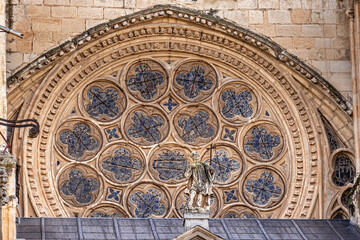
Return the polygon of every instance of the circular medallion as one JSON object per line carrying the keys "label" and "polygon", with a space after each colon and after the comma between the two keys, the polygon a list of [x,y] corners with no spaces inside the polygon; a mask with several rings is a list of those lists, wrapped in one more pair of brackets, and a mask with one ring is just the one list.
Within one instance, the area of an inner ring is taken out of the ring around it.
{"label": "circular medallion", "polygon": [[[244,162],[242,157],[240,153],[236,148],[229,145],[221,144],[218,144],[207,147],[205,152],[202,156],[202,161],[204,161],[208,164],[214,169],[215,173],[215,179],[214,184],[229,184],[237,180],[240,176],[242,172]],[[209,159],[211,155],[211,160]]]}
{"label": "circular medallion", "polygon": [[209,64],[203,61],[191,61],[182,64],[175,70],[173,84],[175,94],[176,93],[183,99],[190,102],[198,102],[203,100],[209,97],[214,91],[217,86],[218,82],[216,72],[214,68]]}
{"label": "circular medallion", "polygon": [[284,141],[283,136],[279,128],[273,124],[267,123],[258,124],[250,128],[246,133],[243,139],[243,145],[245,153],[251,158],[263,162],[270,161],[278,157],[283,150],[284,145]]}
{"label": "circular medallion", "polygon": [[117,143],[119,144],[112,145],[103,151],[100,156],[98,164],[101,171],[104,175],[108,179],[113,182],[122,184],[131,182],[135,182],[142,174],[144,170],[145,166],[145,162],[144,157],[140,150],[134,146],[130,144],[122,143]]}
{"label": "circular medallion", "polygon": [[86,113],[91,117],[99,121],[109,121],[113,120],[117,118],[122,114],[126,107],[127,103],[126,97],[122,90],[113,83],[109,81],[97,81],[88,85],[84,90],[82,96],[83,107]]}
{"label": "circular medallion", "polygon": [[164,113],[159,109],[155,107],[151,106],[138,106],[129,112],[125,121],[124,131],[128,138],[135,143],[146,146],[155,144],[160,142],[165,139],[169,132],[169,124],[167,119]]}
{"label": "circular medallion", "polygon": [[134,189],[132,189],[128,195],[128,200],[127,202],[128,210],[132,215],[133,217],[142,218],[158,218],[165,217],[169,209],[171,202],[168,196],[163,189],[156,185],[148,183],[138,184]]}
{"label": "circular medallion", "polygon": [[[188,197],[189,196],[185,195],[185,188],[181,189],[183,190],[180,190],[176,197],[175,201],[175,205],[176,211],[181,218],[183,217],[183,215],[186,205],[187,199],[188,201]],[[213,190],[214,196],[211,201],[210,208],[210,217],[213,218],[217,214],[219,206],[218,194]],[[194,201],[196,202],[196,198]]]}
{"label": "circular medallion", "polygon": [[190,150],[186,148],[176,144],[166,144],[156,148],[152,154],[150,158],[149,168],[152,175],[156,180],[164,182],[168,184],[173,184],[186,181],[184,174],[184,170],[189,162],[190,156]]}
{"label": "circular medallion", "polygon": [[176,131],[181,140],[186,143],[194,146],[198,145],[202,145],[208,143],[213,140],[216,136],[218,131],[218,120],[212,110],[205,106],[201,105],[194,105],[182,108],[175,116],[173,122]]}
{"label": "circular medallion", "polygon": [[229,207],[225,208],[221,215],[221,218],[243,218],[250,219],[259,218],[260,215],[254,210],[247,207],[243,205],[233,205]]}
{"label": "circular medallion", "polygon": [[220,113],[224,119],[232,123],[243,123],[247,121],[253,117],[256,113],[258,108],[258,101],[256,96],[252,90],[247,86],[241,83],[235,82],[228,84],[221,89],[219,97],[219,109]]}
{"label": "circular medallion", "polygon": [[336,155],[334,162],[334,167],[333,182],[338,186],[343,186],[349,183],[353,183],[356,174],[355,167],[352,161],[349,156],[343,153],[341,153]]}
{"label": "circular medallion", "polygon": [[93,124],[88,121],[80,120],[69,120],[62,124],[57,131],[56,136],[56,145],[60,152],[66,156],[72,159],[79,161],[84,161],[88,160],[92,158],[97,154],[100,149],[102,145],[102,139],[101,134],[98,128]]}
{"label": "circular medallion", "polygon": [[148,102],[156,100],[164,94],[167,88],[168,84],[168,77],[166,72],[164,68],[158,63],[154,61],[150,60],[141,60],[131,65],[128,70],[126,76],[126,85],[129,93],[137,99],[143,102]]}
{"label": "circular medallion", "polygon": [[102,189],[102,181],[100,177],[95,170],[85,165],[77,165],[69,167],[61,173],[58,179],[58,185],[60,196],[68,203],[73,206],[83,206],[88,205],[94,202]]}
{"label": "circular medallion", "polygon": [[285,194],[285,184],[282,178],[278,173],[271,169],[263,167],[265,168],[258,168],[250,171],[246,176],[243,182],[243,193],[245,198],[251,205],[256,206],[262,208],[270,208],[278,205],[281,201]]}

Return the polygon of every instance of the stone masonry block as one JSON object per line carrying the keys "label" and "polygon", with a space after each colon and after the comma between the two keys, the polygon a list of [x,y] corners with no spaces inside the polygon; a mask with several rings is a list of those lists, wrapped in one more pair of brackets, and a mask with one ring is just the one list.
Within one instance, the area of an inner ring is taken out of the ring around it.
{"label": "stone masonry block", "polygon": [[290,11],[284,10],[269,10],[268,13],[268,19],[269,23],[273,23],[282,24],[291,23],[291,18]]}
{"label": "stone masonry block", "polygon": [[70,0],[70,5],[73,6],[93,6],[93,1],[91,0]]}
{"label": "stone masonry block", "polygon": [[280,9],[297,9],[301,8],[301,1],[297,0],[281,0],[280,3]]}
{"label": "stone masonry block", "polygon": [[249,22],[249,12],[247,11],[225,11],[224,14],[224,18],[229,20],[232,21],[233,21],[242,26],[248,26]]}
{"label": "stone masonry block", "polygon": [[48,6],[41,6],[33,5],[29,5],[25,8],[26,13],[26,17],[50,17],[50,7]]}
{"label": "stone masonry block", "polygon": [[257,0],[238,0],[237,3],[237,8],[240,9],[256,9],[257,7]]}
{"label": "stone masonry block", "polygon": [[124,6],[123,1],[124,0],[94,0],[94,6],[101,7],[122,7]]}
{"label": "stone masonry block", "polygon": [[62,19],[62,32],[65,33],[80,33],[86,30],[85,27],[85,19]]}
{"label": "stone masonry block", "polygon": [[300,49],[304,49],[304,48],[306,49],[315,47],[314,46],[314,39],[312,38],[295,38],[293,39],[294,47]]}
{"label": "stone masonry block", "polygon": [[88,19],[90,20],[86,20],[85,25],[86,23],[86,29],[88,29],[95,26],[105,22],[107,22],[107,20],[103,19],[99,20],[101,19],[97,20],[93,19]]}
{"label": "stone masonry block", "polygon": [[263,22],[263,11],[255,10],[250,10],[249,13],[249,24],[262,24]]}
{"label": "stone masonry block", "polygon": [[304,24],[311,23],[311,11],[309,10],[295,9],[291,11],[291,14],[293,23],[297,23]]}
{"label": "stone masonry block", "polygon": [[319,37],[323,36],[323,30],[322,26],[316,25],[302,25],[302,33],[304,37]]}
{"label": "stone masonry block", "polygon": [[260,10],[261,9],[275,9],[279,8],[279,0],[259,0],[258,2]]}
{"label": "stone masonry block", "polygon": [[43,18],[37,18],[32,20],[32,29],[35,31],[48,31],[52,32],[61,31],[61,19]]}
{"label": "stone masonry block", "polygon": [[104,18],[109,20],[124,16],[132,13],[132,10],[128,9],[111,8],[104,8]]}
{"label": "stone masonry block", "polygon": [[337,33],[336,28],[338,26],[334,25],[324,25],[323,28],[324,33],[324,37],[335,37]]}
{"label": "stone masonry block", "polygon": [[47,5],[68,5],[70,4],[70,0],[44,0],[44,4]]}
{"label": "stone masonry block", "polygon": [[330,69],[332,72],[336,72],[341,73],[339,72],[346,73],[351,71],[351,65],[350,61],[330,61]]}
{"label": "stone masonry block", "polygon": [[79,18],[90,19],[102,19],[103,17],[103,8],[95,8],[79,7],[78,10],[78,16]]}
{"label": "stone masonry block", "polygon": [[298,36],[302,35],[301,28],[301,26],[299,25],[276,25],[276,36],[290,37],[291,36]]}
{"label": "stone masonry block", "polygon": [[62,6],[55,6],[51,8],[51,16],[57,18],[68,18],[73,17],[71,18],[76,18],[77,14],[77,9],[76,7]]}

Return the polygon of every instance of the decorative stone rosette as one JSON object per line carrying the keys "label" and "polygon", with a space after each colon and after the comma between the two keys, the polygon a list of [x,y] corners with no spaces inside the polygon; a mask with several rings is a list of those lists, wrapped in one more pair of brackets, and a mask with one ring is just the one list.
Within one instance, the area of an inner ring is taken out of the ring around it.
{"label": "decorative stone rosette", "polygon": [[94,157],[102,147],[102,137],[100,131],[97,126],[88,121],[84,120],[77,119],[73,119],[67,121],[60,126],[57,131],[55,136],[56,140],[55,142],[57,147],[62,154],[71,159],[78,161],[85,161],[90,159]]}
{"label": "decorative stone rosette", "polygon": [[167,136],[169,132],[169,123],[167,118],[165,114],[159,108],[151,106],[146,105],[142,105],[135,108],[130,111],[127,115],[124,126],[124,130],[127,137],[132,141],[137,144],[146,146],[155,144],[160,142],[164,140]]}
{"label": "decorative stone rosette", "polygon": [[277,158],[282,152],[284,148],[284,140],[283,135],[280,129],[275,124],[271,123],[260,123],[251,127],[245,134],[242,140],[244,151],[249,157],[258,161],[262,162],[266,162],[271,161]]}
{"label": "decorative stone rosette", "polygon": [[285,194],[286,189],[285,183],[281,175],[274,170],[264,166],[263,168],[256,168],[250,171],[245,177],[243,181],[242,188],[243,194],[247,202],[252,205],[256,207],[263,208],[270,208],[274,207],[280,203],[283,198]]}
{"label": "decorative stone rosette", "polygon": [[259,102],[257,96],[252,89],[248,86],[240,82],[230,82],[222,87],[220,91],[218,103],[219,112],[224,119],[230,123],[239,124],[243,123],[251,119],[257,114]]}
{"label": "decorative stone rosette", "polygon": [[136,186],[128,193],[128,198],[127,202],[128,210],[132,215],[133,217],[142,218],[148,218],[155,217],[160,218],[166,216],[169,210],[171,200],[167,192],[163,188],[153,184],[147,183],[143,183]]}
{"label": "decorative stone rosette", "polygon": [[168,184],[174,184],[186,181],[186,179],[183,174],[186,167],[189,163],[190,157],[190,151],[188,148],[175,144],[167,144],[156,148],[151,155],[149,163],[149,168],[151,173],[154,178],[158,181],[164,182]]}
{"label": "decorative stone rosette", "polygon": [[216,116],[212,110],[207,107],[203,105],[190,105],[192,106],[185,107],[178,111],[173,119],[173,123],[178,136],[181,141],[187,144],[195,146],[202,145],[209,142],[215,138],[218,132],[218,128],[219,122]]}
{"label": "decorative stone rosette", "polygon": [[[202,161],[204,161],[208,164],[214,169],[215,173],[215,179],[214,183],[216,184],[223,185],[230,184],[237,180],[240,176],[244,168],[244,162],[243,158],[238,150],[232,146],[228,144],[214,144],[211,150],[211,146],[206,147],[206,149],[202,156]],[[211,155],[211,160],[209,159]]]}
{"label": "decorative stone rosette", "polygon": [[168,85],[168,75],[164,68],[157,62],[153,60],[141,60],[132,64],[127,71],[125,80],[124,80],[128,91],[133,97],[142,102],[150,102],[155,100],[159,98],[166,92]]}
{"label": "decorative stone rosette", "polygon": [[126,108],[127,104],[127,100],[125,95],[123,91],[117,86],[113,82],[105,80],[99,80],[90,84],[84,88],[82,95],[82,102],[81,104],[85,113],[90,117],[99,121],[104,122],[113,120],[118,118],[123,113]]}
{"label": "decorative stone rosette", "polygon": [[173,80],[173,84],[174,92],[181,98],[186,101],[191,102],[199,102],[208,98],[214,91],[218,85],[218,81],[216,72],[214,68],[209,64],[203,61],[190,61],[181,64],[174,72]]}
{"label": "decorative stone rosette", "polygon": [[115,183],[124,184],[134,182],[142,175],[145,168],[145,160],[143,155],[140,150],[136,147],[130,144],[124,143],[118,143],[112,145],[103,151],[99,159],[98,166],[99,168],[106,178]]}
{"label": "decorative stone rosette", "polygon": [[101,190],[103,186],[102,179],[94,169],[82,164],[83,165],[71,165],[63,171],[60,175],[58,179],[58,187],[60,195],[68,204],[79,207],[89,205],[93,203],[98,197]]}

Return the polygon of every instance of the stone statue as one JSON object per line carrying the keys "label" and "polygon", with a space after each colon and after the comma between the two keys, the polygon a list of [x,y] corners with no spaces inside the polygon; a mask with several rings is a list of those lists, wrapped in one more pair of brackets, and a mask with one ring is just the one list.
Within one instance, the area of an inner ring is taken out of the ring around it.
{"label": "stone statue", "polygon": [[195,151],[191,153],[192,163],[187,165],[184,175],[188,180],[188,184],[186,190],[185,188],[185,193],[188,197],[185,210],[203,212],[209,212],[212,198],[213,198],[212,185],[214,181],[214,171],[207,163],[199,161],[199,153]]}

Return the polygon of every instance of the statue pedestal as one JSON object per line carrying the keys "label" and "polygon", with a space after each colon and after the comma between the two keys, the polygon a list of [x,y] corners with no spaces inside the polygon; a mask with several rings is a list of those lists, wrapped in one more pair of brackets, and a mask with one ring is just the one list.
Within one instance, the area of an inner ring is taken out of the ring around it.
{"label": "statue pedestal", "polygon": [[209,230],[209,225],[210,211],[202,211],[204,212],[197,211],[185,210],[184,213],[184,217],[183,224],[185,232],[195,227],[195,226],[199,226],[207,230]]}

